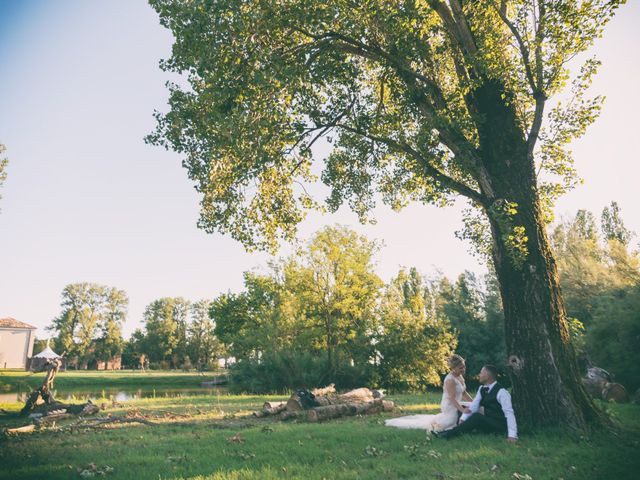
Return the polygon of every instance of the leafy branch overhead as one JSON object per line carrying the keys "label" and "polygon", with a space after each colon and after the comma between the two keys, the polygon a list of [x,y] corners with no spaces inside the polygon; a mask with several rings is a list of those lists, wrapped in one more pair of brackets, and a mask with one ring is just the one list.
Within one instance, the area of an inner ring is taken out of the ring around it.
{"label": "leafy branch overhead", "polygon": [[[198,1],[150,0],[164,26],[172,30],[175,40],[171,57],[162,62],[162,69],[186,75],[188,88],[170,83],[169,112],[156,112],[157,128],[146,140],[185,154],[184,164],[202,197],[200,228],[231,234],[249,248],[275,248],[280,238],[290,239],[308,209],[321,207],[307,192],[306,186],[317,180],[312,171],[312,146],[323,136],[332,146],[320,179],[332,188],[325,204],[333,211],[346,202],[364,221],[379,195],[387,203],[397,209],[412,201],[446,204],[460,194],[476,205],[487,209],[497,198],[496,172],[514,167],[498,153],[493,130],[506,129],[526,146],[524,171],[545,176],[539,192],[551,200],[576,182],[567,144],[597,118],[601,99],[587,99],[584,93],[598,64],[588,59],[572,88],[572,99],[544,114],[548,99],[563,90],[569,76],[567,63],[591,45],[623,0],[565,1],[519,0],[453,0],[371,1],[251,0]],[[514,118],[510,125],[494,121],[506,112]],[[497,97],[504,111],[490,110]]]}

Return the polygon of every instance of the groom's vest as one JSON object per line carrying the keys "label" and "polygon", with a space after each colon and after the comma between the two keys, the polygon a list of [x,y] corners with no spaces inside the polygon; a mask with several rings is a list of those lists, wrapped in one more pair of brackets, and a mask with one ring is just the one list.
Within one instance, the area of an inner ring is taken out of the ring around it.
{"label": "groom's vest", "polygon": [[491,390],[487,393],[483,395],[481,389],[481,397],[480,406],[484,407],[484,415],[490,418],[493,418],[498,420],[507,421],[501,406],[497,399],[498,392],[503,388],[500,384],[496,383]]}

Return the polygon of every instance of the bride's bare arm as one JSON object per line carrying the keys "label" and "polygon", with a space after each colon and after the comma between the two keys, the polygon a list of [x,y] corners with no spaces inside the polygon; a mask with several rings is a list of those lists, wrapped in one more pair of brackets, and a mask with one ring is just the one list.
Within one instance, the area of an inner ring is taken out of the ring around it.
{"label": "bride's bare arm", "polygon": [[444,391],[448,396],[452,403],[459,412],[464,413],[466,408],[459,404],[455,397],[456,397],[456,391],[455,380],[449,377],[444,384]]}

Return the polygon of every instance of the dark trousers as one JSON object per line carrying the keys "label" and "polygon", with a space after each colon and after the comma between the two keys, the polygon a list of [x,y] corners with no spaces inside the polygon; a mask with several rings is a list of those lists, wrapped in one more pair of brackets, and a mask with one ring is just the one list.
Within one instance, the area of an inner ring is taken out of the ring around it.
{"label": "dark trousers", "polygon": [[463,422],[452,429],[441,432],[439,436],[446,438],[452,438],[465,433],[476,431],[490,433],[506,433],[507,430],[506,419],[500,419],[492,418],[476,412],[471,415]]}

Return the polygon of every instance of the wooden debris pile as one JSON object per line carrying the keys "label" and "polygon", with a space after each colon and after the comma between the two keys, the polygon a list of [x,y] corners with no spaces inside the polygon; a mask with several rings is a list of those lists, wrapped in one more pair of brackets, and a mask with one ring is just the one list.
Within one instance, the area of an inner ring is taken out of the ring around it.
{"label": "wooden debris pile", "polygon": [[594,398],[598,398],[607,401],[614,401],[617,403],[629,403],[630,397],[623,385],[613,382],[614,378],[612,374],[601,368],[593,366],[588,368],[586,376],[582,380],[583,384],[587,390]]}
{"label": "wooden debris pile", "polygon": [[394,407],[394,402],[383,399],[384,393],[379,390],[371,390],[365,387],[352,390],[343,394],[337,394],[333,384],[327,387],[311,390],[296,390],[286,402],[265,402],[261,411],[254,412],[255,416],[260,418],[278,415],[279,420],[299,419],[311,422],[317,422],[334,418],[364,414],[369,414],[392,411]]}

